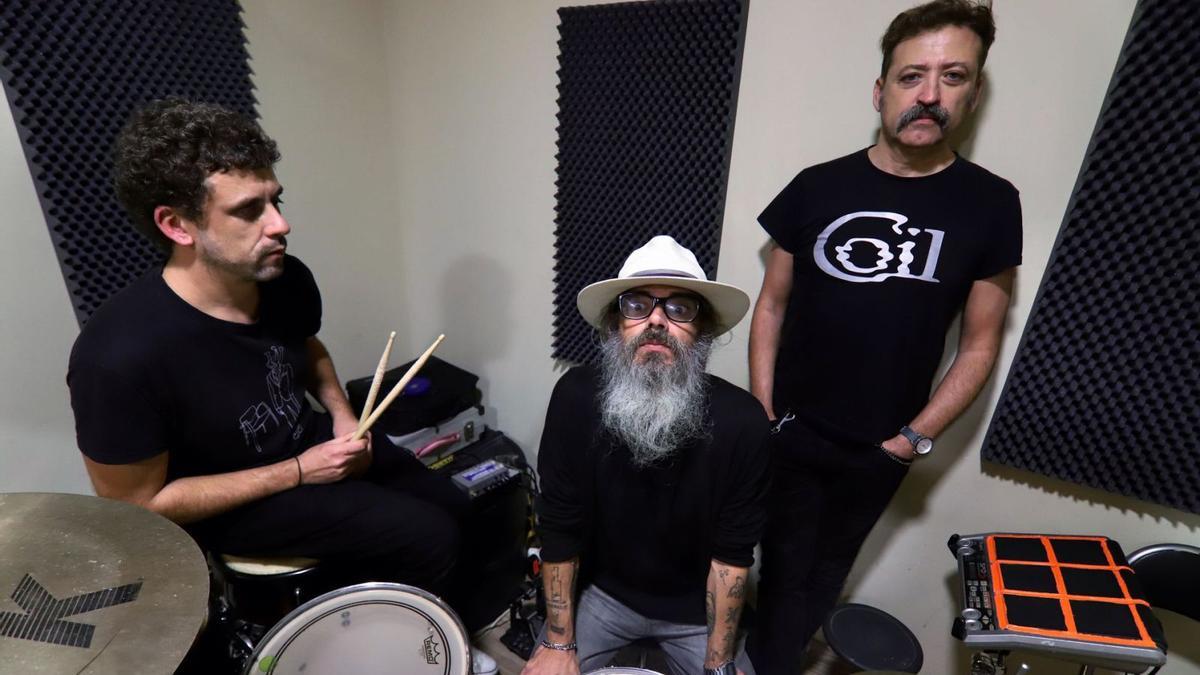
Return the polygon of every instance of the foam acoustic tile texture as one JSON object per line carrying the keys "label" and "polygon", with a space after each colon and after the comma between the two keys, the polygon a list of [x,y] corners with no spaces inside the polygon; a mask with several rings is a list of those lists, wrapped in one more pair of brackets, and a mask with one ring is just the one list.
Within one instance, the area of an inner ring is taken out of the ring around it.
{"label": "foam acoustic tile texture", "polygon": [[598,354],[592,330],[576,311],[575,296],[587,284],[616,275],[626,255],[658,234],[669,234],[694,252],[709,278],[715,279],[747,12],[746,0],[658,0],[560,9],[558,129],[554,332],[553,357],[577,363],[593,362]]}
{"label": "foam acoustic tile texture", "polygon": [[1200,512],[1200,220],[1200,107],[1200,3],[1195,0],[1143,0],[1138,4],[1065,218],[1001,398],[981,451],[987,460],[1193,512]]}
{"label": "foam acoustic tile texture", "polygon": [[212,102],[253,115],[254,102],[239,6],[234,0],[5,0],[0,3],[0,73],[77,319],[82,323],[110,296],[163,258],[152,245],[133,230],[111,187],[111,146],[117,133],[137,105],[172,94]]}

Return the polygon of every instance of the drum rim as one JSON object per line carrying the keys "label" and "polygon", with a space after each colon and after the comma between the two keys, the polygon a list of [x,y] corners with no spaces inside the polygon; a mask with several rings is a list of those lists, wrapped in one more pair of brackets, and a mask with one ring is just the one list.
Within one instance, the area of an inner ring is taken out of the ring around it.
{"label": "drum rim", "polygon": [[407,592],[432,602],[436,606],[446,611],[447,615],[451,618],[463,637],[466,649],[467,660],[465,673],[471,673],[472,665],[471,638],[458,614],[441,598],[436,595],[418,587],[392,582],[366,582],[334,589],[301,604],[275,623],[263,636],[256,645],[245,665],[242,675],[252,675],[256,670],[256,666],[264,648],[286,625],[313,606],[328,600],[352,593],[363,591],[386,590]]}
{"label": "drum rim", "polygon": [[639,674],[650,675],[663,675],[657,670],[651,670],[647,668],[638,668],[633,665],[606,665],[606,667],[588,671],[582,675],[611,675],[628,674],[635,675]]}

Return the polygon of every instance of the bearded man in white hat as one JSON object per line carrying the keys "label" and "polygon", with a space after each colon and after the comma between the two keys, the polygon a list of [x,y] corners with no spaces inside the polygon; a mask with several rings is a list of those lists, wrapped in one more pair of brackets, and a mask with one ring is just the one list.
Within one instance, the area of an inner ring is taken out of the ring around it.
{"label": "bearded man in white hat", "polygon": [[766,521],[762,498],[766,476],[768,420],[761,406],[749,393],[704,371],[715,338],[733,328],[749,309],[748,295],[735,287],[708,280],[693,254],[669,236],[657,236],[629,256],[616,278],[592,284],[578,293],[577,306],[584,318],[598,330],[602,356],[600,365],[571,368],[558,382],[550,400],[538,458],[542,492],[538,501],[547,615],[542,641],[523,672],[529,675],[576,673],[606,666],[621,647],[644,637],[658,642],[673,674],[752,672],[744,654],[737,649],[737,631],[754,549]]}

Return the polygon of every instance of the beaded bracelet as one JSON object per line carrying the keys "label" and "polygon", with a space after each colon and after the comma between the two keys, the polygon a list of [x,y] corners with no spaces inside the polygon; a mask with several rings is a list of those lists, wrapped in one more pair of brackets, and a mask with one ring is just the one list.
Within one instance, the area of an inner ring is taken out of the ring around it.
{"label": "beaded bracelet", "polygon": [[575,651],[577,648],[577,643],[574,641],[565,644],[559,643],[553,643],[545,639],[541,639],[541,645],[546,648],[559,651]]}

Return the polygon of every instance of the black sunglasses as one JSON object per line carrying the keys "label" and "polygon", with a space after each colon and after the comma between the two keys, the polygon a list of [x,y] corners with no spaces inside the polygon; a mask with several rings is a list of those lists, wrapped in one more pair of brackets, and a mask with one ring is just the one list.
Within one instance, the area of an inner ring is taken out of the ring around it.
{"label": "black sunglasses", "polygon": [[629,291],[617,296],[617,306],[622,316],[631,320],[640,320],[649,317],[657,306],[662,305],[667,318],[676,323],[688,323],[696,320],[703,302],[698,296],[689,294],[672,295],[665,298],[659,298],[642,291]]}

